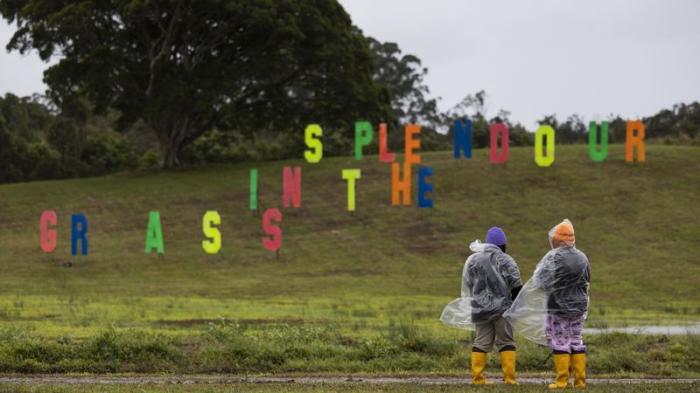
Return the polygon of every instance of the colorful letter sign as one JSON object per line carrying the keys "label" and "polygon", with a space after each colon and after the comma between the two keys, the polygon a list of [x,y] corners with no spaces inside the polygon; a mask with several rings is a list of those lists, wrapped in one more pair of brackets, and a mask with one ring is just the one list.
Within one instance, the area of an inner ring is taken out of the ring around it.
{"label": "colorful letter sign", "polygon": [[[535,136],[535,162],[540,167],[550,167],[554,161],[554,150],[555,136],[554,129],[548,125],[541,125],[537,130]],[[545,137],[547,140],[547,150],[546,157],[543,153],[543,146]]]}
{"label": "colorful letter sign", "polygon": [[461,152],[463,152],[465,158],[472,158],[472,124],[471,120],[467,119],[463,121],[457,118],[454,123],[453,135],[454,143],[454,158],[458,160],[461,156]]}
{"label": "colorful letter sign", "polygon": [[[502,164],[507,162],[509,147],[509,131],[507,126],[503,123],[495,123],[495,122],[490,125],[490,162],[493,164]],[[498,141],[500,135],[501,144],[502,148],[499,154],[498,150]]]}
{"label": "colorful letter sign", "polygon": [[626,143],[625,162],[633,162],[633,153],[635,146],[637,151],[637,162],[645,162],[645,146],[644,142],[645,134],[645,127],[642,121],[628,121],[626,127]]}
{"label": "colorful letter sign", "polygon": [[305,130],[305,144],[312,150],[307,150],[304,152],[304,156],[307,161],[312,164],[320,162],[323,156],[323,145],[320,137],[324,134],[319,124],[312,124],[307,126]]}
{"label": "colorful letter sign", "polygon": [[355,159],[360,161],[363,157],[363,147],[368,146],[372,142],[373,138],[373,132],[372,127],[370,123],[365,121],[360,122],[355,122]]}
{"label": "colorful letter sign", "polygon": [[343,169],[342,172],[342,178],[347,181],[347,211],[355,211],[356,203],[356,180],[361,178],[361,169]]}
{"label": "colorful letter sign", "polygon": [[88,241],[87,237],[88,229],[88,221],[83,213],[72,214],[71,221],[71,253],[74,257],[78,252],[78,244],[80,241],[81,247],[81,255],[88,255]]}
{"label": "colorful letter sign", "polygon": [[596,122],[592,121],[589,124],[589,156],[593,162],[601,162],[605,160],[608,154],[608,122],[603,121],[600,128],[600,147],[598,150],[597,144],[598,144],[597,140],[598,128]]}
{"label": "colorful letter sign", "polygon": [[160,216],[159,211],[150,211],[149,214],[148,224],[146,236],[145,247],[145,253],[147,254],[151,253],[155,248],[158,254],[164,254],[164,244],[161,225]]}
{"label": "colorful letter sign", "polygon": [[217,211],[208,211],[203,215],[202,224],[203,234],[208,238],[202,241],[202,249],[208,254],[217,254],[221,248],[221,234],[218,228],[213,225],[219,226],[221,223],[221,217]]}
{"label": "colorful letter sign", "polygon": [[282,242],[282,231],[280,227],[272,223],[274,222],[282,222],[282,214],[277,208],[271,208],[264,211],[262,227],[266,235],[270,235],[262,239],[263,246],[268,250],[275,252],[281,248]]}
{"label": "colorful letter sign", "polygon": [[40,217],[40,246],[43,252],[50,253],[55,250],[57,243],[57,230],[54,228],[57,224],[57,216],[54,210],[45,210]]}

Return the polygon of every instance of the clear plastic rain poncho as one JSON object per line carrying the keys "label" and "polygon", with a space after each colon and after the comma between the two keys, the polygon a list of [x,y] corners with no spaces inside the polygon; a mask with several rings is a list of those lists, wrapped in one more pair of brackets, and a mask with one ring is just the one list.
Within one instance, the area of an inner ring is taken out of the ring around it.
{"label": "clear plastic rain poncho", "polygon": [[555,248],[554,243],[555,231],[559,225],[550,230],[549,235],[551,249],[536,266],[533,276],[522,288],[509,310],[503,316],[513,322],[517,332],[532,341],[542,345],[547,345],[545,331],[547,315],[553,315],[567,317],[586,317],[589,303],[590,266],[586,255],[575,248],[575,241],[573,235],[573,227],[567,219],[563,221],[571,227],[571,238],[563,241]]}
{"label": "clear plastic rain poncho", "polygon": [[481,242],[477,240],[470,244],[470,250],[474,253],[466,261],[463,269],[461,297],[454,300],[445,307],[440,318],[443,323],[458,328],[472,330],[475,322],[488,321],[501,316],[512,304],[511,293],[513,289],[521,286],[519,270],[514,260],[495,245]]}

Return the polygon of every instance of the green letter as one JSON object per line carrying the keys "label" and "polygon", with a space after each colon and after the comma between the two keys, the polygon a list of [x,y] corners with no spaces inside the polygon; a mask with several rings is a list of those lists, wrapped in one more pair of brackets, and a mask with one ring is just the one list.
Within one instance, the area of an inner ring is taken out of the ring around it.
{"label": "green letter", "polygon": [[258,173],[257,169],[250,169],[250,200],[249,204],[250,206],[250,210],[253,211],[257,210],[257,202],[258,180]]}
{"label": "green letter", "polygon": [[146,239],[145,249],[145,253],[150,253],[155,248],[159,254],[164,254],[164,246],[159,213],[158,211],[150,211],[149,214],[149,218]]}
{"label": "green letter", "polygon": [[362,160],[363,155],[362,147],[369,145],[372,141],[373,137],[373,132],[371,124],[368,122],[365,121],[361,122],[355,122],[355,156],[356,160]]}
{"label": "green letter", "polygon": [[589,124],[589,155],[593,162],[601,162],[605,160],[608,154],[608,123],[604,120],[601,125],[601,130],[600,151],[597,150],[597,124],[593,120]]}

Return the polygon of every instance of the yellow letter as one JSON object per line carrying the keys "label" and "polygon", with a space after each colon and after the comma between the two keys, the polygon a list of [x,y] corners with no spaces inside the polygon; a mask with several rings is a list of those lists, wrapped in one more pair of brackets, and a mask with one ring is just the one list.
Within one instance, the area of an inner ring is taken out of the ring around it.
{"label": "yellow letter", "polygon": [[[535,162],[540,167],[550,167],[554,161],[555,156],[554,155],[555,131],[550,125],[541,125],[537,130],[535,136]],[[545,137],[547,140],[546,151],[547,153],[545,157],[543,154],[543,146]]]}
{"label": "yellow letter", "polygon": [[310,163],[319,163],[323,156],[323,146],[322,142],[320,138],[323,133],[322,128],[317,124],[309,124],[305,130],[305,142],[307,146],[314,150],[306,150],[304,153],[305,159]]}
{"label": "yellow letter", "polygon": [[219,213],[216,211],[208,211],[204,214],[202,224],[203,228],[203,232],[207,239],[202,241],[202,247],[207,254],[217,254],[221,248],[221,234],[218,228],[211,226],[213,225],[221,225],[221,219]]}
{"label": "yellow letter", "polygon": [[356,180],[361,178],[361,169],[342,169],[342,178],[347,180],[347,211],[355,211],[356,203],[355,193],[356,185]]}

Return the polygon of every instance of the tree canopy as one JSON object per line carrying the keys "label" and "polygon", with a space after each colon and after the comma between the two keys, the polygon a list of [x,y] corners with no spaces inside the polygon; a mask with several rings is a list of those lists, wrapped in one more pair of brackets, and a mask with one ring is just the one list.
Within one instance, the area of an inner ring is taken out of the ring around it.
{"label": "tree canopy", "polygon": [[51,0],[13,0],[1,2],[0,12],[8,21],[17,23],[18,29],[6,47],[24,53],[35,48],[43,60],[57,55],[60,60],[44,73],[50,98],[65,113],[75,112],[81,102],[87,102],[97,114],[113,108],[119,112],[122,128],[143,120],[158,137],[164,167],[178,165],[178,152],[207,130],[217,127],[233,127],[280,130],[309,121],[322,122],[331,126],[347,126],[357,118],[379,119],[391,117],[387,94],[372,78],[373,62],[364,37],[352,25],[349,16],[335,0],[236,0],[85,1]]}

